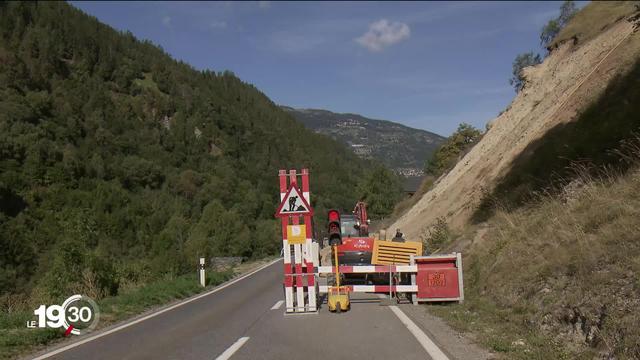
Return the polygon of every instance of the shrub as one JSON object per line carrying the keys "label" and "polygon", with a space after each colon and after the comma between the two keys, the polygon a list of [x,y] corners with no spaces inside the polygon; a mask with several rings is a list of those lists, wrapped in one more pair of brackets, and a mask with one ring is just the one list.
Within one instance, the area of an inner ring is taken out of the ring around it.
{"label": "shrub", "polygon": [[442,248],[451,238],[451,232],[446,221],[444,217],[437,218],[435,223],[430,226],[424,227],[420,236],[424,245],[426,246],[426,253],[431,253],[436,252]]}

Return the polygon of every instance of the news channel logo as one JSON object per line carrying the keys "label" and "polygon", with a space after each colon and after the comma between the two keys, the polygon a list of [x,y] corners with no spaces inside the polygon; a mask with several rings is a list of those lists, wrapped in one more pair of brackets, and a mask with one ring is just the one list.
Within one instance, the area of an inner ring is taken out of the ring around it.
{"label": "news channel logo", "polygon": [[27,328],[62,328],[65,332],[65,337],[71,334],[76,335],[85,334],[95,329],[99,321],[100,314],[98,306],[94,300],[87,296],[77,294],[69,297],[60,305],[40,305],[33,313],[38,318],[27,322]]}

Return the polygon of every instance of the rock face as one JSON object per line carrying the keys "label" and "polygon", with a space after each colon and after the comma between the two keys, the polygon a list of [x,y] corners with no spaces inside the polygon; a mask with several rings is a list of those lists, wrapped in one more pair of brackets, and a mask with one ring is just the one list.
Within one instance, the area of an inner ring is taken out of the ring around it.
{"label": "rock face", "polygon": [[485,194],[494,190],[498,181],[510,168],[515,158],[523,153],[527,147],[555,126],[575,120],[578,114],[602,94],[612,79],[629,71],[640,56],[640,36],[632,21],[622,19],[605,29],[597,36],[582,44],[569,41],[562,44],[549,55],[542,64],[526,69],[526,84],[507,109],[494,120],[482,140],[447,174],[408,211],[388,228],[401,228],[408,238],[418,238],[422,229],[444,216],[452,228],[459,228],[468,221]]}
{"label": "rock face", "polygon": [[282,107],[307,127],[315,132],[327,135],[347,145],[361,158],[376,159],[403,176],[423,176],[424,163],[443,142],[445,138],[437,134],[422,130],[412,128],[393,122],[382,120],[374,120],[355,114],[340,114],[324,110],[308,109],[296,109],[288,107]]}

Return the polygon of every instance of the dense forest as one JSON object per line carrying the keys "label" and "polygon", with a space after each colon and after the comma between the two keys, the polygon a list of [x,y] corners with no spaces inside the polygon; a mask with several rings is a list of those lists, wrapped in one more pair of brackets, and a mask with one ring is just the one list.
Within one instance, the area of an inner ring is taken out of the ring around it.
{"label": "dense forest", "polygon": [[[377,200],[375,179],[381,177],[387,182],[383,190],[395,197],[399,192],[398,179],[356,156],[333,140],[307,130],[254,87],[242,81],[230,72],[198,71],[187,64],[171,59],[161,48],[147,41],[139,41],[130,33],[120,33],[63,2],[0,2],[0,294],[34,294],[53,298],[66,295],[88,283],[98,287],[104,296],[116,294],[121,281],[145,283],[156,278],[193,271],[197,256],[233,256],[258,257],[279,252],[280,234],[274,215],[278,200],[277,169],[309,167],[311,174],[312,202],[320,225],[329,207],[350,209],[358,198]],[[373,207],[383,216],[391,205]],[[370,168],[376,168],[379,175],[373,176]]]}

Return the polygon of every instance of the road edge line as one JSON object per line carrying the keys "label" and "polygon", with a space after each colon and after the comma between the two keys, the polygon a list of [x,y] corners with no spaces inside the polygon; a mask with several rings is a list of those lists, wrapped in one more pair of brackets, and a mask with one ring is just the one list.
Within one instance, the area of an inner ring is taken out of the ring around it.
{"label": "road edge line", "polygon": [[250,338],[251,337],[241,337],[221,354],[217,357],[216,356],[215,360],[226,360],[230,359],[232,355],[240,349]]}
{"label": "road edge line", "polygon": [[433,360],[450,360],[447,356],[426,334],[426,333],[415,324],[401,309],[394,305],[388,306],[399,319],[407,328],[426,351]]}
{"label": "road edge line", "polygon": [[90,337],[70,344],[35,357],[31,360],[40,360],[45,359],[81,345],[111,334],[139,323],[189,303],[217,292],[242,280],[282,260],[282,258],[277,258],[277,259],[235,279],[233,279],[214,288],[206,292],[182,301],[178,303],[151,313],[140,318],[136,319]]}

